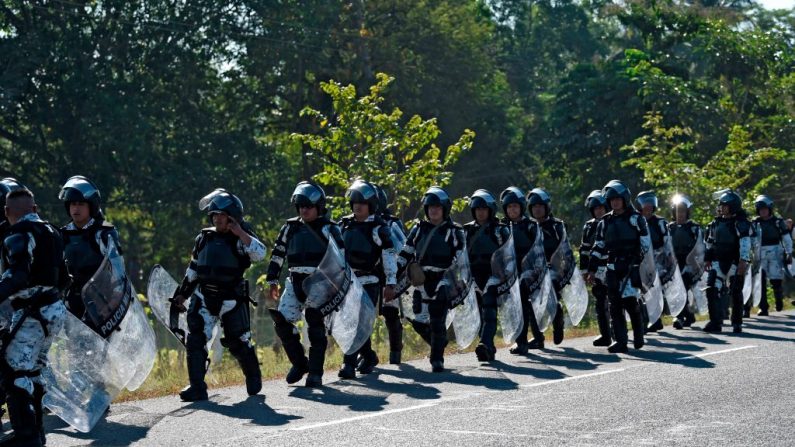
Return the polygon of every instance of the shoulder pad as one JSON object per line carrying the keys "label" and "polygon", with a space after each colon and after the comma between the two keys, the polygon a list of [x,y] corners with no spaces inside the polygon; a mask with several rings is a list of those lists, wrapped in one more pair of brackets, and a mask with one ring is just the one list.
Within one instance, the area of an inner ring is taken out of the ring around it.
{"label": "shoulder pad", "polygon": [[463,228],[467,229],[473,227],[477,226],[477,222],[473,220],[473,221],[468,222],[463,225]]}
{"label": "shoulder pad", "polygon": [[202,234],[212,233],[216,233],[216,231],[215,227],[206,227],[205,229],[204,227],[201,231]]}
{"label": "shoulder pad", "polygon": [[741,235],[745,233],[749,233],[751,230],[751,223],[746,219],[737,219],[735,224],[738,231]]}
{"label": "shoulder pad", "polygon": [[453,221],[451,224],[452,228],[460,230],[463,230],[463,226],[459,224],[458,223]]}
{"label": "shoulder pad", "polygon": [[300,218],[301,217],[295,216],[297,217],[293,217],[286,220],[286,224],[289,225],[294,225],[301,224],[302,222]]}
{"label": "shoulder pad", "polygon": [[3,243],[6,249],[9,258],[13,258],[20,254],[25,253],[27,250],[29,235],[23,232],[14,232],[6,237]]}
{"label": "shoulder pad", "polygon": [[111,223],[107,221],[103,221],[101,225],[102,228],[105,229],[115,229],[115,226]]}

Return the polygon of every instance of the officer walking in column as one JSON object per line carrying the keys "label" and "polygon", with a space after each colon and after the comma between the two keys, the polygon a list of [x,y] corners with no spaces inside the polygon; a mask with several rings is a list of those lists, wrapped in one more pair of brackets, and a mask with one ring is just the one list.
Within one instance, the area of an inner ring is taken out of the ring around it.
{"label": "officer walking in column", "polygon": [[[223,189],[216,189],[199,201],[199,208],[208,215],[212,226],[202,230],[196,238],[190,262],[183,281],[175,292],[173,302],[183,311],[187,311],[188,332],[186,345],[189,385],[179,393],[182,401],[193,401],[208,400],[207,387],[205,382],[208,354],[206,347],[216,324],[220,321],[224,334],[222,343],[237,360],[245,376],[247,393],[255,396],[261,389],[261,373],[257,356],[251,337],[248,285],[243,276],[252,263],[264,259],[267,250],[243,217],[244,213],[243,204],[238,197]],[[191,295],[190,308],[185,308],[184,303]]]}
{"label": "officer walking in column", "polygon": [[[345,247],[345,258],[375,306],[381,299],[383,289],[383,300],[388,302],[394,300],[397,269],[396,254],[393,245],[389,226],[378,215],[378,195],[375,186],[363,180],[356,180],[348,189],[346,193],[352,212],[341,219],[341,232]],[[342,378],[351,379],[356,378],[356,371],[362,374],[371,374],[379,360],[373,348],[369,337],[358,353],[344,356],[343,366],[338,375]]]}
{"label": "officer walking in column", "polygon": [[[329,240],[333,239],[342,251],[344,244],[339,226],[327,217],[326,196],[322,188],[315,183],[302,181],[296,187],[290,200],[299,216],[290,219],[283,225],[275,242],[266,278],[270,286],[270,297],[279,301],[277,309],[271,311],[276,333],[281,340],[286,354],[292,366],[286,377],[287,384],[298,383],[308,372],[305,387],[321,387],[324,369],[325,353],[328,343],[324,318],[320,309],[305,305],[307,297],[302,286],[304,280],[316,270],[327,251]],[[308,357],[306,357],[296,324],[303,314],[308,327],[307,331],[310,345]],[[280,298],[279,278],[286,259],[289,274]]]}
{"label": "officer walking in column", "polygon": [[417,221],[407,237],[407,241],[398,258],[398,263],[401,270],[411,268],[409,263],[416,262],[424,278],[423,284],[415,289],[413,297],[413,310],[415,314],[421,314],[427,311],[429,323],[412,321],[414,328],[430,346],[430,361],[433,373],[444,372],[444,350],[448,342],[447,338],[446,319],[450,304],[448,298],[448,284],[442,280],[445,272],[461,256],[466,256],[465,249],[466,240],[462,227],[450,218],[452,201],[446,191],[436,185],[426,191],[422,200],[425,218]]}
{"label": "officer walking in column", "polygon": [[706,293],[708,302],[709,322],[704,326],[703,331],[714,333],[721,332],[724,315],[724,309],[721,303],[721,295],[728,286],[732,306],[731,321],[734,333],[742,333],[743,303],[743,290],[744,277],[751,261],[752,227],[742,206],[742,199],[735,191],[725,190],[718,193],[718,208],[719,216],[712,221],[707,228],[705,241],[706,245],[705,268],[708,272]]}
{"label": "officer walking in column", "polygon": [[[595,242],[597,226],[607,212],[607,201],[602,195],[602,190],[593,190],[586,199],[585,206],[593,217],[584,224],[581,244],[579,250],[579,266],[581,271],[587,275],[591,251]],[[609,347],[612,342],[612,333],[610,324],[609,307],[606,284],[599,279],[595,279],[592,288],[592,292],[595,298],[595,311],[600,335],[593,342],[594,346]]]}
{"label": "officer walking in column", "polygon": [[[699,272],[694,272],[693,267],[687,263],[688,256],[693,250],[698,242],[703,236],[701,227],[690,219],[692,202],[686,195],[678,194],[673,197],[671,204],[672,213],[674,221],[668,224],[668,231],[672,240],[672,244],[685,288],[690,291],[700,280]],[[695,316],[687,304],[673,322],[673,328],[678,329],[689,327],[696,321]]]}
{"label": "officer walking in column", "polygon": [[480,189],[473,193],[469,200],[469,207],[474,220],[464,225],[467,241],[467,250],[471,269],[478,289],[477,296],[482,318],[480,342],[475,351],[478,360],[483,362],[495,360],[496,351],[494,340],[497,328],[497,294],[496,285],[485,287],[492,273],[491,261],[494,252],[510,238],[510,229],[504,224],[500,223],[497,217],[497,201],[488,190]]}
{"label": "officer walking in column", "polygon": [[[505,216],[501,222],[509,227],[514,239],[517,263],[521,264],[526,255],[530,252],[538,237],[544,238],[537,222],[526,215],[527,203],[523,191],[514,185],[505,189],[500,195],[500,199]],[[516,345],[510,349],[510,353],[516,355],[527,355],[530,349],[544,349],[545,338],[539,327],[531,301],[530,292],[523,284],[520,288],[523,314],[523,325],[516,341]],[[528,331],[534,337],[528,342]]]}
{"label": "officer walking in column", "polygon": [[63,246],[58,229],[39,218],[33,193],[24,188],[11,190],[6,196],[4,211],[9,225],[0,249],[0,303],[10,299],[13,310],[9,332],[0,351],[0,367],[2,371],[2,380],[13,434],[0,442],[1,446],[42,446],[46,441],[43,426],[43,411],[42,402],[45,392],[41,371],[46,366],[47,354],[55,336],[63,327],[66,309],[61,297],[61,291],[67,280],[63,259]]}
{"label": "officer walking in column", "polygon": [[598,224],[594,245],[590,255],[587,282],[593,285],[597,279],[607,285],[611,323],[615,341],[607,348],[610,353],[628,353],[628,340],[625,313],[629,314],[633,330],[633,342],[636,350],[644,346],[644,326],[641,314],[641,281],[639,267],[646,253],[652,249],[646,221],[632,206],[630,189],[620,180],[612,180],[605,185],[602,192],[611,209]]}
{"label": "officer walking in column", "polygon": [[[793,243],[789,229],[784,219],[774,213],[774,202],[768,195],[758,195],[754,203],[757,215],[753,222],[760,242],[760,259],[761,267],[759,272],[762,276],[762,296],[759,306],[758,316],[769,316],[769,305],[767,301],[767,289],[766,282],[769,280],[773,290],[775,301],[775,308],[779,313],[783,308],[783,282],[786,266],[792,262],[792,253]],[[746,309],[750,311],[750,299]]]}

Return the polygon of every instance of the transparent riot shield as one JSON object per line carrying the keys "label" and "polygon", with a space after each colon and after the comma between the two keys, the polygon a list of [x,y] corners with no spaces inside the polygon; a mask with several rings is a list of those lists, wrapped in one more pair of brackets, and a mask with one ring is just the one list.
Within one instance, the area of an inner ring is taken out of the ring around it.
{"label": "transparent riot shield", "polygon": [[107,361],[111,362],[121,374],[130,374],[125,387],[131,390],[137,389],[147,377],[153,367],[157,350],[154,332],[126,274],[123,258],[115,248],[109,250],[98,270],[83,288],[82,296],[86,306],[86,313],[97,329],[99,335],[107,339],[110,346]]}
{"label": "transparent riot shield", "polygon": [[743,285],[742,289],[743,303],[746,304],[748,303],[752,295],[753,287],[753,277],[752,270],[749,266],[746,270],[745,274],[743,278]]}
{"label": "transparent riot shield", "polygon": [[557,302],[552,285],[551,276],[546,260],[541,233],[539,231],[533,246],[522,261],[520,279],[522,286],[526,288],[539,327],[543,332],[547,328],[551,320],[553,319],[557,309]]}
{"label": "transparent riot shield", "polygon": [[708,272],[703,272],[698,282],[693,286],[689,292],[692,296],[698,314],[703,315],[708,314],[708,303],[706,295],[705,290],[707,283]]}
{"label": "transparent riot shield", "polygon": [[[187,340],[188,328],[186,316],[186,312],[180,312],[171,308],[172,304],[170,301],[179,285],[167,271],[161,265],[155,265],[150,274],[147,289],[147,297],[149,305],[156,319],[184,346]],[[221,361],[223,352],[220,344],[221,332],[218,324],[213,329],[211,338],[206,345],[206,349],[209,355],[208,373],[212,364],[217,364]],[[186,300],[184,304],[186,308],[190,308],[190,304],[197,292]]]}
{"label": "transparent riot shield", "polygon": [[516,340],[523,325],[523,316],[515,248],[512,235],[504,244],[493,253],[491,260],[492,275],[486,285],[486,289],[494,287],[497,295],[498,315],[502,330],[503,338],[506,344],[511,344]]}
{"label": "transparent riot shield", "polygon": [[563,237],[556,250],[550,260],[550,264],[555,271],[561,287],[561,298],[566,307],[569,319],[574,326],[578,325],[587,311],[588,303],[588,292],[584,281],[577,265],[575,257],[566,233],[564,233]]}
{"label": "transparent riot shield", "polygon": [[452,323],[457,344],[460,348],[464,349],[472,343],[479,333],[481,321],[479,309],[477,304],[476,287],[471,272],[467,255],[456,258],[451,266],[445,271],[442,280],[447,291],[446,297],[451,308],[447,316],[446,323],[449,328]]}
{"label": "transparent riot shield", "polygon": [[317,269],[304,279],[301,285],[307,297],[305,305],[318,310],[326,317],[326,325],[344,353],[349,354],[358,351],[371,334],[376,315],[376,310],[370,299],[346,262],[342,253],[331,237],[328,243],[327,250]]}
{"label": "transparent riot shield", "polygon": [[656,257],[656,263],[660,279],[663,289],[663,294],[671,315],[676,316],[682,311],[687,303],[687,291],[684,285],[670,238],[666,242],[664,249],[659,252]]}
{"label": "transparent riot shield", "polygon": [[116,364],[107,359],[121,356],[120,352],[114,351],[117,346],[111,346],[104,338],[73,315],[67,312],[64,327],[54,338],[53,343],[48,353],[48,367],[42,370],[42,375],[47,391],[42,404],[69,425],[82,432],[89,432],[103,415],[113,399],[117,396],[130,380],[132,375],[127,371],[119,371]]}
{"label": "transparent riot shield", "polygon": [[662,314],[664,305],[664,299],[662,287],[657,271],[652,250],[648,250],[640,265],[639,269],[642,285],[645,290],[643,294],[643,300],[646,306],[649,318],[649,324],[653,324],[659,319]]}

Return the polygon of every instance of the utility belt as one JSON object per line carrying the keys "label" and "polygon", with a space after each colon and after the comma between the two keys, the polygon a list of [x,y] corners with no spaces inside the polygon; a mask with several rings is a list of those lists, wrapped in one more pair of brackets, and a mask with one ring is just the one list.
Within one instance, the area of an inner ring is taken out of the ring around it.
{"label": "utility belt", "polygon": [[222,301],[232,299],[239,301],[251,301],[249,295],[249,284],[247,280],[242,280],[236,284],[215,284],[211,283],[205,284],[201,284],[199,288],[206,301]]}

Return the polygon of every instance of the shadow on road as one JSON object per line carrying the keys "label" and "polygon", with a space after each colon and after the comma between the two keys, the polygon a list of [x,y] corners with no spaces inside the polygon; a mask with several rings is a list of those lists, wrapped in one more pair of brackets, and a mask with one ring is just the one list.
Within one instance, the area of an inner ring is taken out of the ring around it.
{"label": "shadow on road", "polygon": [[494,377],[472,376],[465,374],[470,371],[478,371],[480,367],[452,370],[447,370],[442,373],[433,373],[426,370],[420,369],[408,364],[401,364],[398,370],[383,370],[382,374],[390,375],[396,377],[404,379],[410,379],[420,383],[433,384],[448,383],[481,387],[496,390],[512,390],[518,388],[518,384],[510,379],[503,377]]}
{"label": "shadow on road", "polygon": [[[374,412],[383,410],[387,404],[387,400],[389,393],[380,392],[376,394],[366,393],[372,389],[347,381],[340,381],[325,385],[320,388],[312,388],[298,387],[291,390],[289,394],[291,397],[310,401],[328,405],[345,406],[351,411],[360,412]],[[347,391],[353,388],[359,388],[352,392]]]}
{"label": "shadow on road", "polygon": [[225,405],[221,403],[228,399],[219,399],[215,396],[211,396],[210,400],[206,401],[194,402],[182,408],[168,414],[168,416],[179,417],[198,411],[203,411],[216,413],[231,418],[244,420],[248,420],[248,425],[267,426],[279,426],[284,425],[295,419],[300,419],[303,417],[292,415],[280,414],[265,403],[266,396],[262,395],[250,396],[244,400],[231,405]]}
{"label": "shadow on road", "polygon": [[89,441],[86,445],[95,446],[125,446],[145,438],[150,429],[162,420],[167,415],[143,412],[139,410],[130,413],[118,422],[101,419],[90,433],[73,432],[65,423],[55,416],[49,415],[45,417],[45,428],[48,433],[59,433],[74,439],[79,439]]}

